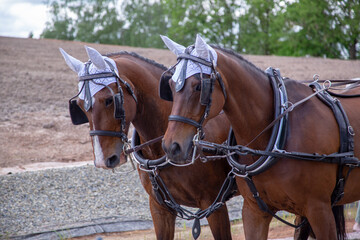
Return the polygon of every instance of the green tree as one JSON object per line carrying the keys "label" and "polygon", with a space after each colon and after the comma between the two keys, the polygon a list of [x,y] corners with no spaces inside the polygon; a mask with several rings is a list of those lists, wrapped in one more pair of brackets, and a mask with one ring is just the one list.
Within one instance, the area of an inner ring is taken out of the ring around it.
{"label": "green tree", "polygon": [[276,52],[281,33],[282,33],[283,19],[281,16],[284,6],[280,4],[283,1],[269,0],[245,0],[241,8],[246,9],[245,14],[242,15],[239,20],[239,27],[238,44],[237,49],[246,53],[270,55]]}
{"label": "green tree", "polygon": [[286,55],[305,56],[303,55],[320,56],[333,57],[337,58],[341,56],[341,54],[337,46],[337,37],[334,31],[335,25],[331,7],[328,0],[319,0],[315,1],[309,0],[300,0],[288,6],[286,14],[287,18],[288,28],[289,31],[285,34],[285,39],[283,47],[279,52],[281,54]]}
{"label": "green tree", "polygon": [[71,0],[52,0],[48,2],[52,18],[51,22],[47,22],[46,27],[41,36],[45,38],[53,38],[71,40],[77,40],[89,42],[110,43],[115,44],[120,42],[120,35],[123,24],[116,10],[117,0],[91,0],[87,1]]}
{"label": "green tree", "polygon": [[337,37],[337,42],[341,45],[340,48],[343,51],[348,55],[350,59],[360,58],[360,1],[356,0],[331,0],[332,7],[335,26],[335,30]]}
{"label": "green tree", "polygon": [[211,43],[221,45],[228,48],[232,48],[236,42],[236,35],[233,30],[237,20],[236,15],[238,5],[236,5],[237,0],[206,0],[208,1],[200,0],[161,0],[168,15],[168,36],[172,39],[181,43],[182,45],[187,46],[194,43],[196,34],[200,34]]}
{"label": "green tree", "polygon": [[117,0],[92,0],[88,1],[74,1],[74,4],[69,8],[77,17],[75,22],[76,26],[76,35],[75,39],[81,41],[90,42],[107,43],[116,44],[120,42],[120,34],[124,24],[121,20],[116,9],[117,4]]}
{"label": "green tree", "polygon": [[39,37],[46,38],[58,39],[67,40],[74,40],[74,35],[75,29],[73,25],[73,20],[68,15],[68,1],[51,1],[53,2],[48,1],[48,6],[50,10],[49,11],[52,17],[51,21],[46,22],[46,26],[42,33]]}
{"label": "green tree", "polygon": [[209,3],[210,9],[206,12],[207,20],[205,25],[204,34],[211,42],[216,43],[223,46],[227,48],[232,48],[235,50],[239,50],[236,48],[237,44],[237,35],[235,31],[238,25],[239,11],[240,6],[237,0],[226,0],[228,1],[220,0],[210,0]]}
{"label": "green tree", "polygon": [[335,58],[348,57],[352,59],[360,58],[360,2],[355,0],[209,0],[115,0],[48,0],[49,11],[52,17],[40,37],[126,45],[134,46],[164,48],[164,44],[158,35],[163,34],[186,46],[194,43],[195,36],[199,33],[210,42],[245,53],[252,54],[299,56],[309,55],[314,56],[323,56]]}
{"label": "green tree", "polygon": [[162,48],[164,45],[160,37],[160,34],[167,35],[167,15],[161,2],[155,2],[151,3],[147,0],[136,0],[134,1],[127,1],[123,3],[122,9],[123,15],[126,20],[125,26],[122,31],[121,39],[121,43],[124,45],[148,47]]}
{"label": "green tree", "polygon": [[168,28],[167,35],[172,39],[182,44],[182,45],[187,46],[194,43],[195,37],[197,33],[204,35],[204,29],[206,29],[206,14],[204,6],[203,1],[197,0],[161,0],[168,14]]}

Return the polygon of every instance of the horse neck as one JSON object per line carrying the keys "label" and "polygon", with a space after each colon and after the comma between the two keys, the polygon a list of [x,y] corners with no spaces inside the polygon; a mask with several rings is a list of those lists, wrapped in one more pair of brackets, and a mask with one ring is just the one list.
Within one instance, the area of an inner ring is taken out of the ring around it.
{"label": "horse neck", "polygon": [[133,57],[130,59],[126,58],[122,58],[117,61],[120,77],[123,73],[132,85],[138,102],[136,108],[136,113],[134,117],[131,121],[139,134],[141,141],[144,142],[148,141],[164,134],[165,132],[168,120],[168,116],[171,110],[171,104],[160,99],[158,95],[158,86],[161,75],[164,70],[151,64]]}
{"label": "horse neck", "polygon": [[[228,97],[223,108],[229,119],[234,131],[238,144],[247,144],[252,140],[268,125],[273,121],[273,91],[268,77],[253,66],[244,60],[238,59],[235,57],[229,57],[224,61],[221,59],[225,56],[220,54],[218,68],[223,77],[228,95]],[[270,132],[269,130],[250,146],[255,147],[263,148],[265,147],[270,136]],[[219,63],[227,63],[223,65]]]}

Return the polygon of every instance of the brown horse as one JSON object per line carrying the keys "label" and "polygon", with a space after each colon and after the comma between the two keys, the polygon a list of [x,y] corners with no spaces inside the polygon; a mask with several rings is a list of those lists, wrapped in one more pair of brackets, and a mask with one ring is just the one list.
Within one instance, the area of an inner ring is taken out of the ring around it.
{"label": "brown horse", "polygon": [[[248,147],[261,150],[265,149],[271,137],[271,131],[267,131],[256,138],[256,136],[274,120],[274,91],[270,82],[269,76],[234,52],[207,45],[199,35],[194,46],[186,48],[163,36],[165,44],[180,58],[174,75],[184,77],[170,83],[174,102],[167,130],[163,139],[163,147],[169,157],[178,162],[184,162],[190,150],[193,138],[197,131],[195,127],[180,119],[189,119],[204,124],[223,110],[230,120],[236,140],[238,145],[245,145],[251,143]],[[243,176],[237,177],[237,184],[241,194],[244,198],[243,212],[244,231],[247,239],[266,239],[272,215],[260,209],[257,202],[259,198],[266,204],[271,211],[285,210],[307,218],[315,234],[316,238],[325,240],[341,238],[341,233],[337,235],[336,226],[331,204],[332,194],[336,184],[337,175],[346,176],[344,196],[337,204],[341,205],[353,202],[360,199],[360,168],[354,168],[348,176],[349,166],[344,166],[342,171],[338,172],[338,164],[313,161],[310,157],[307,161],[279,156],[271,167],[252,177],[252,187],[256,187],[257,192],[248,186],[250,176]],[[331,154],[339,151],[340,141],[339,127],[332,110],[316,97],[312,97],[288,113],[287,124],[287,137],[283,147],[288,152]],[[355,132],[360,130],[360,106],[359,98],[341,98],[341,103]],[[288,100],[286,104],[297,102],[311,95],[314,91],[304,84],[291,80],[286,80],[285,85],[287,90]],[[359,166],[357,158],[360,154],[360,135],[356,134],[354,138],[355,145],[354,156],[355,166]],[[247,156],[239,160],[245,166],[257,162],[258,156]],[[191,75],[196,67],[202,70],[203,76]],[[359,94],[359,88],[348,91],[348,94]],[[202,103],[210,95],[211,106]],[[191,73],[187,74],[186,61],[193,64],[187,66]],[[213,87],[207,87],[210,78],[213,82]]]}
{"label": "brown horse", "polygon": [[[126,160],[122,151],[128,130],[130,123],[134,125],[142,143],[149,141],[164,134],[167,126],[168,116],[171,110],[171,102],[161,100],[158,96],[158,90],[159,80],[162,74],[167,68],[153,61],[140,56],[135,53],[122,52],[102,56],[94,49],[86,47],[91,62],[85,64],[69,55],[62,50],[61,51],[67,63],[71,69],[78,73],[80,81],[85,81],[90,78],[101,77],[91,81],[99,83],[102,88],[97,89],[98,85],[89,86],[90,90],[98,90],[90,99],[83,95],[79,95],[76,105],[71,107],[80,106],[82,111],[87,116],[75,116],[73,120],[77,123],[82,123],[81,119],[89,119],[96,167],[108,169],[114,168],[119,164],[123,164]],[[214,161],[203,163],[196,161],[194,165],[183,167],[168,166],[156,172],[162,178],[172,196],[178,204],[205,209],[213,203],[230,169],[225,161]],[[158,201],[149,177],[149,173],[138,168],[138,172],[142,184],[149,196],[149,204],[157,239],[174,239],[176,212],[167,208],[164,203]],[[215,239],[231,239],[230,225],[226,204],[214,212],[207,218],[213,235]],[[206,136],[208,140],[220,143],[225,141],[230,126],[225,114],[221,114],[207,125]],[[158,143],[142,149],[142,154],[148,159],[156,159],[164,155],[160,140]],[[113,67],[122,82],[118,84],[113,80],[114,76],[110,77],[106,75]],[[85,101],[89,101],[93,104],[86,110]],[[86,88],[81,84],[79,88],[80,92]],[[114,98],[121,91],[123,97]]]}

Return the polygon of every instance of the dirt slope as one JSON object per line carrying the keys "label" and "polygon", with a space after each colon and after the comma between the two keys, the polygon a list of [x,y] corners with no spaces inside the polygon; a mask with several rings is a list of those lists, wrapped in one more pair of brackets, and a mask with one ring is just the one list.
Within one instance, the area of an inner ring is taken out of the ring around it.
{"label": "dirt slope", "polygon": [[[108,53],[122,51],[132,51],[168,66],[176,62],[175,56],[167,50],[138,48],[121,46],[94,44],[55,40],[40,40],[0,37],[0,164],[0,168],[18,166],[30,163],[55,161],[62,162],[93,161],[92,150],[87,124],[80,126],[73,126],[70,121],[68,110],[68,99],[77,93],[77,85],[76,74],[67,67],[58,49],[62,48],[73,56],[83,61],[87,60],[86,53],[83,46],[87,45],[95,48],[102,53]],[[283,75],[299,80],[310,79],[316,73],[320,75],[321,79],[346,79],[360,77],[360,61],[333,60],[318,58],[302,58],[267,56],[254,56],[246,55],[244,57],[262,69],[272,66],[280,68]]]}

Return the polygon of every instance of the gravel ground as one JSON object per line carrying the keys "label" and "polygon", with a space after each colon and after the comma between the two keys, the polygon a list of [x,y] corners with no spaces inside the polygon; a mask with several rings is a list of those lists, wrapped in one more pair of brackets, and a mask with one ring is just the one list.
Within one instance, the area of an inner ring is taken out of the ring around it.
{"label": "gravel ground", "polygon": [[52,231],[69,227],[81,226],[86,225],[102,218],[106,219],[113,218],[120,218],[125,221],[130,219],[151,220],[147,202],[148,197],[141,185],[136,171],[123,176],[91,166],[85,166],[83,167],[45,170],[0,176],[0,199],[2,199],[0,211],[0,231],[3,236],[7,236],[22,235],[39,232]]}
{"label": "gravel ground", "polygon": [[[151,228],[151,217],[148,205],[148,196],[141,185],[137,171],[124,175],[101,169],[89,165],[80,167],[44,170],[30,172],[26,172],[0,176],[0,197],[1,201],[0,210],[0,238],[31,239],[60,239],[64,237],[73,237],[88,234],[94,232],[124,231]],[[232,219],[240,217],[240,204],[236,199],[231,202]],[[117,223],[113,230],[105,230],[106,224]],[[69,231],[83,228],[83,232]],[[129,165],[122,170],[132,170]],[[90,230],[85,228],[90,226],[94,227]],[[95,230],[95,225],[101,230]],[[62,233],[62,229],[69,230]],[[184,224],[178,220],[179,225]]]}

